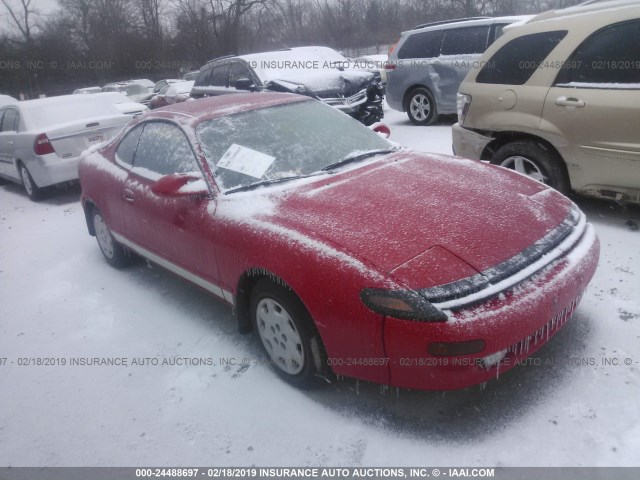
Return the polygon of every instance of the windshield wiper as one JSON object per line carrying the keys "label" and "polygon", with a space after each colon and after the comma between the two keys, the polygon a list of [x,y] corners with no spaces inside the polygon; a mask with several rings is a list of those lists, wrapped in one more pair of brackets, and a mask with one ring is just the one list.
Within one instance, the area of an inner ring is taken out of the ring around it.
{"label": "windshield wiper", "polygon": [[289,176],[267,179],[250,184],[237,187],[224,191],[225,194],[232,193],[240,191],[245,191],[254,189],[262,186],[280,183],[296,179],[306,178],[311,176],[315,174],[309,175],[297,175]]}
{"label": "windshield wiper", "polygon": [[368,158],[379,155],[392,153],[398,150],[396,148],[392,148],[390,149],[383,149],[368,151],[360,154],[354,155],[349,155],[344,158],[343,159],[328,165],[322,168],[321,171],[328,171],[344,165],[362,160]]}

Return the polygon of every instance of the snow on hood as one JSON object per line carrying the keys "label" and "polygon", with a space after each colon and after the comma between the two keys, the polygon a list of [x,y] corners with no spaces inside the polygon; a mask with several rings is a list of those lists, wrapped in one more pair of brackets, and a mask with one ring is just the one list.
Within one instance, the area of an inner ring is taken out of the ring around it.
{"label": "snow on hood", "polygon": [[[387,277],[393,270],[437,246],[459,260],[460,268],[444,273],[452,278],[431,279],[436,284],[457,280],[492,267],[514,256],[537,241],[565,219],[572,204],[568,199],[543,185],[504,169],[500,169],[477,162],[445,156],[425,155],[405,151],[345,172],[314,177],[272,188],[222,197],[215,214],[284,236],[298,243],[344,260],[364,272],[373,272],[379,278]],[[426,288],[430,286],[428,278],[420,285],[407,285],[413,288]],[[406,284],[406,278],[396,278]]]}
{"label": "snow on hood", "polygon": [[303,85],[312,90],[319,90],[336,89],[340,87],[340,82],[348,81],[354,83],[362,84],[373,80],[374,76],[371,72],[355,71],[351,70],[341,71],[339,67],[344,67],[349,62],[338,54],[335,59],[318,54],[313,47],[246,55],[240,57],[249,63],[263,83],[280,80]]}
{"label": "snow on hood", "polygon": [[303,85],[313,92],[332,91],[343,92],[347,84],[350,83],[361,89],[370,83],[374,79],[374,75],[370,72],[356,71],[348,71],[330,70],[328,71],[315,71],[307,72],[289,71],[285,72],[277,78],[270,80],[276,82],[280,80],[298,85]]}

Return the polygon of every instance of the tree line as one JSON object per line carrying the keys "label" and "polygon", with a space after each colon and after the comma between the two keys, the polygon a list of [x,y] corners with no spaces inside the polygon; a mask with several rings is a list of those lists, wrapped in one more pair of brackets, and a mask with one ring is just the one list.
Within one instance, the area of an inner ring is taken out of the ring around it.
{"label": "tree line", "polygon": [[196,70],[207,61],[219,56],[306,45],[326,45],[337,49],[375,47],[382,51],[398,39],[401,32],[422,23],[453,18],[537,13],[545,10],[576,5],[580,0],[58,0],[58,8],[44,13],[37,5],[37,0],[0,0],[0,92],[30,98],[42,94],[50,95],[69,93],[75,88],[97,85],[129,78],[175,78],[191,70]]}

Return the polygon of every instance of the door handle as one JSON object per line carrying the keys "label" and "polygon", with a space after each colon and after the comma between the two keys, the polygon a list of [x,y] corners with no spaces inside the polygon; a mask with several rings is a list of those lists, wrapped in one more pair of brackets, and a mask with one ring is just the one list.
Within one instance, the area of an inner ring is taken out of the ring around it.
{"label": "door handle", "polygon": [[134,194],[131,190],[125,189],[123,192],[123,197],[125,201],[130,202],[134,202],[135,198]]}
{"label": "door handle", "polygon": [[555,104],[559,106],[581,108],[585,106],[585,101],[572,97],[561,96],[555,100]]}

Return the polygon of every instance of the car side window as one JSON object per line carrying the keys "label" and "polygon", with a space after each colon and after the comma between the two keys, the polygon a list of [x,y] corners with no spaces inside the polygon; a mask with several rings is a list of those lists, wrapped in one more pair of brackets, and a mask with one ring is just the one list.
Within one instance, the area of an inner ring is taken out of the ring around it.
{"label": "car side window", "polygon": [[244,64],[239,62],[235,62],[230,65],[229,74],[229,86],[234,87],[237,80],[242,78],[253,79],[249,70]]}
{"label": "car side window", "polygon": [[486,50],[490,26],[480,26],[476,27],[471,27],[445,30],[442,42],[441,55],[451,55],[474,54],[482,53]]}
{"label": "car side window", "polygon": [[130,167],[132,166],[136,149],[137,148],[140,135],[144,126],[142,123],[130,130],[121,141],[116,151],[115,157],[118,162]]}
{"label": "car side window", "polygon": [[228,70],[229,66],[228,65],[221,65],[214,67],[209,84],[211,86],[224,87],[228,87]]}
{"label": "car side window", "polygon": [[132,171],[142,176],[154,179],[166,175],[181,173],[200,172],[197,162],[186,136],[177,126],[166,122],[147,122],[139,139]]}
{"label": "car side window", "polygon": [[429,58],[438,57],[440,54],[440,50],[443,33],[440,29],[439,31],[433,31],[418,33],[409,36],[398,52],[398,59],[423,58]]}
{"label": "car side window", "polygon": [[505,33],[503,28],[510,24],[506,23],[508,24],[494,24],[490,36],[491,37],[488,46],[492,45],[493,43]]}
{"label": "car side window", "polygon": [[17,111],[12,108],[6,109],[2,121],[2,132],[8,132],[17,131],[18,117]]}
{"label": "car side window", "polygon": [[556,83],[620,84],[634,84],[640,88],[640,57],[638,51],[640,43],[640,21],[634,20],[609,26],[593,34],[582,43],[571,56],[563,70],[559,75]]}
{"label": "car side window", "polygon": [[525,84],[545,59],[566,35],[568,31],[552,31],[521,36],[510,41],[501,47],[486,63],[476,77],[476,83],[514,85],[521,85]]}
{"label": "car side window", "polygon": [[204,65],[199,72],[196,77],[194,84],[194,86],[209,86],[209,81],[213,67],[212,65]]}

